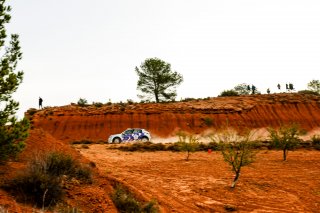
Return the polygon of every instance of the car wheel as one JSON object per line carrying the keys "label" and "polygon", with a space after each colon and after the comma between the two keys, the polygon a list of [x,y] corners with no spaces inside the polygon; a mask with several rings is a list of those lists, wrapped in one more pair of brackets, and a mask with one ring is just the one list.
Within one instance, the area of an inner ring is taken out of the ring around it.
{"label": "car wheel", "polygon": [[120,143],[121,141],[122,140],[118,137],[117,137],[113,139],[113,143]]}
{"label": "car wheel", "polygon": [[144,137],[140,140],[143,142],[148,142],[149,140],[149,138],[145,137]]}

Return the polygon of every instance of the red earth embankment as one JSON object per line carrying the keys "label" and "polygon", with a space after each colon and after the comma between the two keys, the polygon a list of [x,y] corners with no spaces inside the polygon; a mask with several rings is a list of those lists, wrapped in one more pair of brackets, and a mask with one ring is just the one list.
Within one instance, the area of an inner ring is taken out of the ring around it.
{"label": "red earth embankment", "polygon": [[88,139],[86,140],[101,140],[106,141],[110,134],[120,133],[127,128],[134,127],[144,128],[150,131],[152,135],[162,137],[168,137],[173,136],[180,130],[186,131],[192,133],[200,134],[209,129],[219,129],[227,124],[232,127],[241,129],[246,128],[251,129],[269,127],[277,127],[283,124],[294,123],[298,124],[307,131],[320,127],[320,96],[291,93],[289,94],[257,95],[234,97],[224,97],[212,98],[204,100],[193,100],[185,102],[164,103],[124,104],[114,104],[104,105],[100,107],[92,106],[82,107],[75,105],[71,105],[59,107],[49,107],[45,109],[36,111],[31,117],[34,128],[41,128],[58,139],[69,141]]}
{"label": "red earth embankment", "polygon": [[[26,147],[19,155],[16,161],[11,161],[4,165],[0,165],[0,184],[1,186],[21,174],[22,174],[29,162],[37,157],[41,156],[41,154],[53,152],[61,152],[72,156],[81,163],[86,164],[90,162],[89,160],[84,157],[76,150],[68,144],[53,137],[45,131],[38,129],[29,130],[29,136],[25,142]],[[106,179],[100,177],[99,172],[96,168],[92,168],[94,183],[92,184],[84,184],[77,181],[70,182],[64,187],[65,191],[63,203],[71,208],[72,207],[78,208],[85,212],[92,212],[93,208],[97,212],[103,213],[108,212],[113,213],[117,211],[109,196],[113,189],[110,182]],[[1,189],[0,190],[0,212],[15,212],[19,213],[32,212],[38,212],[37,209],[29,204],[16,202],[16,197]]]}

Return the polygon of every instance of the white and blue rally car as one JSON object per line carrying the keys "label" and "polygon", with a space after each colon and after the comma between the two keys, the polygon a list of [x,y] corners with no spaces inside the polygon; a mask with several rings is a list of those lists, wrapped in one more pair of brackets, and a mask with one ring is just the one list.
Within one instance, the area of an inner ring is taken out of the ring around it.
{"label": "white and blue rally car", "polygon": [[133,141],[138,141],[147,142],[151,140],[151,136],[149,132],[144,129],[138,128],[129,128],[120,134],[116,134],[112,135],[108,138],[108,143],[117,143]]}

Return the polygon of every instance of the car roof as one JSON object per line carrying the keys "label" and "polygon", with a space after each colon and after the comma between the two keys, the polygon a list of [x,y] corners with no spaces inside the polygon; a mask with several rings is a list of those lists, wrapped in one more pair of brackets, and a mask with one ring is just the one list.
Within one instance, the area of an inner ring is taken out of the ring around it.
{"label": "car roof", "polygon": [[145,130],[142,128],[128,128],[125,130]]}

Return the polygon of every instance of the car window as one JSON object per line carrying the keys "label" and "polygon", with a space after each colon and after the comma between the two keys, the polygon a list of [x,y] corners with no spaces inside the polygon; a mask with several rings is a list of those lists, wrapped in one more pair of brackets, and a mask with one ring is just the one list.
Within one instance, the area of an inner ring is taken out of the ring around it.
{"label": "car window", "polygon": [[129,130],[127,130],[123,133],[126,134],[132,134],[133,130],[131,129]]}
{"label": "car window", "polygon": [[141,129],[135,129],[133,133],[141,133],[142,132]]}

